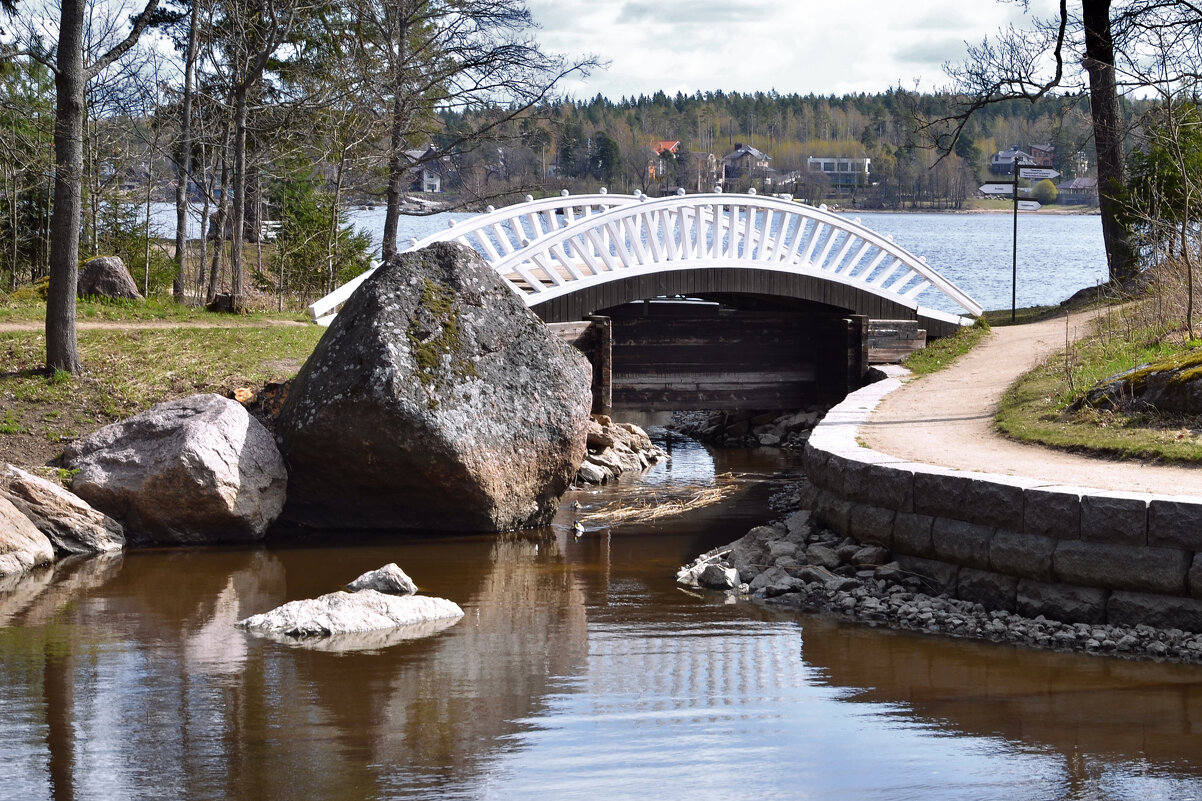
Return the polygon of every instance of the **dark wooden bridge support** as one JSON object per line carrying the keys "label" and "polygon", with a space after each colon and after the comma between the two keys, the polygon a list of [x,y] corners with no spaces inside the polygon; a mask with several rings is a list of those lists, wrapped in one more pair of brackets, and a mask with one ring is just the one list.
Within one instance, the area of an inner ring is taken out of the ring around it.
{"label": "dark wooden bridge support", "polygon": [[714,303],[657,300],[619,306],[579,323],[550,323],[552,330],[585,353],[593,364],[594,412],[609,413],[612,409],[649,411],[696,410],[788,410],[818,403],[834,403],[862,385],[867,369],[868,317],[827,311],[775,309],[740,309]]}
{"label": "dark wooden bridge support", "polygon": [[612,407],[612,328],[610,317],[591,315],[585,321],[564,323],[548,323],[548,327],[556,336],[580,350],[588,359],[592,366],[592,390],[593,402],[591,412],[595,414],[610,414]]}

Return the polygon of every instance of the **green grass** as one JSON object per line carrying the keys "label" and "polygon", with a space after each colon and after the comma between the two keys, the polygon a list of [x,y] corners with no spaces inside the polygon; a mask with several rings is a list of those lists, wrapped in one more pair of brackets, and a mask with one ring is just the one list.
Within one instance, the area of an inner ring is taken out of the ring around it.
{"label": "green grass", "polygon": [[991,310],[984,312],[983,316],[986,322],[992,327],[1005,326],[1039,321],[1055,315],[1062,311],[1059,306],[1035,306],[1015,309],[1013,313],[1014,318],[1012,322],[1012,312],[1009,308],[1005,309]]}
{"label": "green grass", "polygon": [[0,435],[8,435],[24,433],[27,431],[17,419],[13,408],[6,411],[4,418],[0,422]]}
{"label": "green grass", "polygon": [[923,375],[939,371],[949,366],[958,358],[968,352],[988,335],[990,326],[983,320],[979,320],[974,325],[962,328],[953,336],[940,338],[932,340],[922,349],[913,353],[904,360],[903,365],[916,375]]}
{"label": "green grass", "polygon": [[1067,450],[1118,458],[1193,463],[1202,462],[1202,431],[1196,431],[1197,418],[1146,411],[1117,411],[1101,410],[1077,403],[1091,387],[1107,377],[1145,363],[1183,357],[1198,349],[1198,343],[1174,344],[1165,340],[1162,331],[1144,330],[1121,336],[1111,331],[1087,337],[1021,377],[1005,394],[995,421],[999,430],[1015,439]]}
{"label": "green grass", "polygon": [[[203,308],[178,304],[168,297],[153,296],[143,301],[119,300],[90,298],[77,300],[77,320],[81,322],[185,322],[227,325],[238,324],[253,324],[271,320],[310,321],[309,315],[299,312],[270,313],[256,312],[234,315],[210,312]],[[24,323],[45,321],[46,301],[27,291],[19,290],[13,295],[0,296],[0,323]]]}

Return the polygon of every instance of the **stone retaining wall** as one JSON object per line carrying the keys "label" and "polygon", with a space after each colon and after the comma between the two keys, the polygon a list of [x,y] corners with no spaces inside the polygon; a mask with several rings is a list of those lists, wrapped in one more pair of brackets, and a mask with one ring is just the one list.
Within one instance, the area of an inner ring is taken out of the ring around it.
{"label": "stone retaining wall", "polygon": [[997,474],[968,472],[908,461],[859,446],[857,432],[884,395],[901,385],[898,378],[892,376],[849,395],[813,430],[804,453],[804,469],[817,490],[814,513],[818,521],[844,536],[890,548],[903,569],[923,576],[936,590],[992,608],[1072,622],[1154,626],[1202,632],[1202,497],[1178,497],[1106,491]]}

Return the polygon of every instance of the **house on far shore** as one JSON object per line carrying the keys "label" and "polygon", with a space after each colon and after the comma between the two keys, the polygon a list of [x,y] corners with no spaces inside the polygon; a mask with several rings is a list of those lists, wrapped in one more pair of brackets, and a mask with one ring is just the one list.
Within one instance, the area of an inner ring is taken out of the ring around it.
{"label": "house on far shore", "polygon": [[806,163],[807,170],[811,172],[821,172],[828,178],[831,187],[840,188],[866,186],[869,182],[871,159],[867,158],[808,157]]}
{"label": "house on far shore", "polygon": [[438,150],[430,143],[426,148],[406,150],[405,155],[414,166],[410,172],[410,179],[407,190],[412,192],[435,193],[440,193],[445,159],[438,156]]}
{"label": "house on far shore", "polygon": [[757,178],[764,178],[768,175],[770,157],[761,151],[751,146],[740,143],[735,143],[734,150],[722,158],[723,172],[723,180],[733,180],[744,177]]}
{"label": "house on far shore", "polygon": [[1037,144],[1030,146],[1030,157],[1032,162],[1039,167],[1054,167],[1055,147],[1050,144]]}
{"label": "house on far shore", "polygon": [[1016,146],[1009,149],[997,152],[990,157],[989,172],[995,175],[1012,175],[1014,162],[1017,158],[1020,164],[1035,163],[1031,153],[1018,149]]}
{"label": "house on far shore", "polygon": [[1099,205],[1098,183],[1096,178],[1080,177],[1057,184],[1058,193],[1057,202],[1061,204],[1072,205]]}
{"label": "house on far shore", "polygon": [[647,167],[648,179],[653,180],[665,175],[665,154],[672,156],[676,155],[681,144],[679,140],[662,140],[650,142],[650,147],[657,157],[656,161],[649,161]]}

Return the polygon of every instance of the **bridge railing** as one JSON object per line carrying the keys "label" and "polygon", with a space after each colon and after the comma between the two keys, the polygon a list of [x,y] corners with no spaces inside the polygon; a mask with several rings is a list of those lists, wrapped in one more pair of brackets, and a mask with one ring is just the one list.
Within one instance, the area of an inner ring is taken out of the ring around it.
{"label": "bridge railing", "polygon": [[[752,267],[813,276],[859,288],[919,311],[917,296],[932,286],[972,316],[983,312],[978,303],[912,253],[854,220],[784,198],[751,194],[681,195],[652,199],[644,195],[570,195],[534,200],[490,211],[410,244],[410,251],[437,241],[457,241],[478,251],[531,306],[592,285],[642,273],[709,266]],[[370,270],[309,307],[318,323],[329,323],[334,311],[374,269]],[[922,312],[947,319],[943,313],[921,308]]]}
{"label": "bridge railing", "polygon": [[[613,208],[637,203],[641,195],[609,194],[603,189],[599,193],[572,196],[565,190],[558,196],[536,199],[527,196],[526,202],[495,209],[490,205],[485,213],[463,221],[452,221],[447,229],[433,233],[421,239],[413,238],[402,252],[416,250],[435,242],[456,241],[476,250],[492,264],[517,252],[537,239]],[[326,324],[335,316],[331,313],[349,298],[356,288],[378,268],[378,262],[373,262],[369,269],[311,305],[309,310],[317,322]]]}
{"label": "bridge railing", "polygon": [[971,315],[979,315],[983,309],[972,298],[927,265],[926,261],[860,224],[825,210],[774,197],[717,193],[650,199],[606,210],[579,224],[560,229],[493,263],[494,267],[533,305],[583,288],[637,273],[708,266],[741,266],[815,275],[831,281],[853,285],[917,310],[917,296],[932,285]]}

